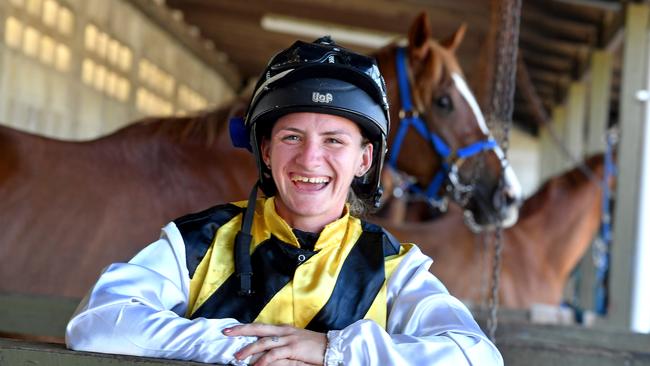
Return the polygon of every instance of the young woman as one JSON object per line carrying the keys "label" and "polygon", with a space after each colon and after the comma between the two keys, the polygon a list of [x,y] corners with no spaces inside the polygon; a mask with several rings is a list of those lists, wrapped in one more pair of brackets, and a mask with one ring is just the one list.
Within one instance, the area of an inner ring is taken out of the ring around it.
{"label": "young woman", "polygon": [[238,365],[500,365],[504,362],[495,346],[487,339],[466,308],[428,271],[431,261],[413,244],[399,244],[388,232],[357,217],[366,205],[374,203],[380,194],[379,183],[389,125],[385,86],[374,60],[339,47],[326,37],[311,43],[299,42],[273,57],[257,85],[245,122],[246,140],[256,159],[264,198],[257,199],[257,186],[252,189],[250,200],[217,206],[173,221],[163,228],[161,238],[141,251],[130,262],[109,265],[70,321],[66,335],[68,347],[78,350],[169,358]]}

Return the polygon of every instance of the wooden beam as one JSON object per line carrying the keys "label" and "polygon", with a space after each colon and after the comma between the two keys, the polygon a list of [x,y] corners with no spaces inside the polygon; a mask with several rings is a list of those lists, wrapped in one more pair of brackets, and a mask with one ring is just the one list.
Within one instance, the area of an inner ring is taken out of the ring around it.
{"label": "wooden beam", "polygon": [[[650,335],[625,332],[599,331],[577,326],[542,325],[530,324],[531,310],[501,309],[499,313],[499,327],[496,334],[496,343],[504,357],[505,363],[511,366],[533,366],[555,364],[610,366],[624,364],[634,366],[650,365],[650,352],[647,346],[650,342]],[[197,362],[74,351],[66,349],[63,345],[23,341],[0,338],[0,365],[15,365],[37,364],[48,365],[81,365],[92,366],[115,365],[130,366],[179,365],[205,365]],[[69,307],[71,299],[42,296],[31,296],[25,297],[3,294],[0,298],[0,314],[13,309],[24,306],[34,309],[39,307],[56,309]],[[51,322],[67,322],[68,315],[56,312],[49,314]],[[28,323],[41,321],[43,319],[29,317],[27,313],[20,314],[14,313],[18,317],[17,321]],[[472,309],[477,321],[484,327],[486,320],[480,309]],[[20,299],[20,303],[15,303],[15,299]]]}
{"label": "wooden beam", "polygon": [[549,122],[549,117],[547,112],[543,105],[541,100],[530,77],[526,64],[524,62],[522,57],[519,56],[517,66],[517,89],[522,95],[526,101],[527,109],[535,119],[535,125],[542,126]]}
{"label": "wooden beam", "polygon": [[246,77],[257,76],[264,68],[269,59],[280,50],[288,47],[296,40],[297,36],[267,32],[263,30],[255,19],[248,21],[240,21],[236,18],[204,12],[205,13],[192,13],[184,15],[189,23],[204,24],[202,29],[206,37],[212,39],[218,47],[229,50],[229,55],[231,59],[236,61],[242,73]]}
{"label": "wooden beam", "polygon": [[572,79],[569,74],[565,74],[550,72],[546,70],[539,69],[531,65],[527,66],[531,79],[536,83],[540,82],[545,83],[554,87],[556,94],[559,98],[563,98],[564,94],[570,83]]}
{"label": "wooden beam", "polygon": [[125,366],[148,366],[171,365],[171,366],[206,365],[203,363],[186,361],[139,357],[131,356],[74,351],[66,349],[63,345],[20,341],[0,338],[0,364],[5,365],[41,365],[92,366],[116,365]]}
{"label": "wooden beam", "polygon": [[235,2],[228,0],[167,0],[170,7],[182,9],[187,12],[206,12],[215,14],[235,11],[241,15],[245,14],[254,16],[258,18],[263,14],[272,13],[318,21],[353,25],[358,27],[381,30],[386,32],[405,33],[408,29],[410,22],[421,12],[425,10],[435,22],[431,23],[434,34],[450,34],[457,29],[460,24],[464,22],[471,24],[471,30],[482,33],[487,30],[488,23],[482,11],[471,12],[469,8],[463,11],[446,8],[433,7],[429,4],[411,4],[400,1],[376,0],[343,1],[315,0],[310,1],[296,0],[276,0],[272,2],[261,0],[252,0],[244,2]]}
{"label": "wooden beam", "polygon": [[650,86],[648,80],[648,52],[650,39],[648,32],[650,25],[650,6],[646,3],[630,3],[627,8],[625,37],[622,93],[620,103],[620,139],[618,150],[616,201],[614,217],[614,229],[609,282],[609,310],[606,322],[611,326],[620,329],[630,329],[638,312],[647,312],[648,307],[641,309],[636,307],[637,286],[641,285],[636,276],[638,269],[648,264],[635,261],[642,252],[642,246],[647,245],[645,229],[649,226],[647,208],[647,182],[648,140],[648,101],[643,102],[638,99],[636,93],[640,90],[648,90]]}
{"label": "wooden beam", "polygon": [[565,18],[573,19],[576,21],[598,24],[602,22],[604,17],[608,14],[614,13],[622,11],[622,7],[620,3],[608,2],[610,6],[606,7],[599,6],[605,2],[601,1],[572,1],[574,2],[563,0],[558,1],[538,0],[528,0],[538,7],[544,7],[548,12],[560,15]]}
{"label": "wooden beam", "polygon": [[590,46],[588,44],[568,42],[563,40],[551,39],[541,36],[527,27],[521,29],[520,39],[522,47],[536,49],[540,52],[552,53],[559,56],[577,59],[586,58],[589,53]]}
{"label": "wooden beam", "polygon": [[623,31],[625,19],[625,9],[621,7],[618,11],[610,13],[606,13],[603,22],[602,28],[600,34],[600,43],[597,45],[602,48],[609,48],[609,44],[616,41],[615,40]]}
{"label": "wooden beam", "polygon": [[218,53],[206,46],[205,40],[200,39],[194,35],[188,30],[187,26],[175,20],[171,12],[165,7],[156,5],[155,2],[144,0],[126,0],[149,18],[163,30],[167,32],[181,44],[194,54],[207,65],[219,73],[234,90],[240,90],[242,83],[239,72],[236,66],[225,59],[225,54]]}
{"label": "wooden beam", "polygon": [[533,29],[547,37],[594,45],[598,39],[598,28],[594,25],[589,23],[579,22],[555,16],[547,7],[538,7],[531,3],[526,3],[522,8],[522,23],[526,24],[526,28]]}
{"label": "wooden beam", "polygon": [[552,85],[547,84],[543,83],[536,83],[535,86],[537,94],[541,97],[548,98],[554,100],[555,100],[556,96],[556,91],[554,86]]}
{"label": "wooden beam", "polygon": [[547,326],[524,324],[515,324],[501,323],[497,332],[496,343],[504,358],[504,364],[509,365],[544,366],[555,365],[590,366],[628,365],[633,366],[650,365],[650,353],[647,346],[650,342],[650,335],[619,332],[609,332],[597,331],[575,326]]}
{"label": "wooden beam", "polygon": [[[650,353],[647,347],[650,342],[650,335],[618,332],[595,331],[591,329],[574,326],[532,325],[528,323],[501,321],[496,334],[496,343],[503,356],[506,365],[513,366],[571,365],[576,366],[617,366],[622,364],[632,366],[650,366]],[[109,365],[132,366],[149,366],[168,365],[172,366],[191,365],[206,365],[198,362],[74,351],[65,349],[63,345],[0,339],[0,359],[3,365],[69,365],[100,366]],[[484,320],[479,318],[479,323],[484,324]]]}
{"label": "wooden beam", "polygon": [[528,64],[534,65],[539,68],[549,69],[549,71],[565,73],[571,73],[573,70],[573,60],[569,58],[546,54],[530,48],[521,49],[525,61]]}

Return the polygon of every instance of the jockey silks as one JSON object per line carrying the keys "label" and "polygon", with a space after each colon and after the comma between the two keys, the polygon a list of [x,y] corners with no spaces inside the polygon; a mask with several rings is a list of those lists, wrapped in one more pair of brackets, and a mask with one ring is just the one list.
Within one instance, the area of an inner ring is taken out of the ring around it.
{"label": "jockey silks", "polygon": [[240,227],[246,201],[217,206],[197,214],[188,215],[175,221],[185,243],[187,268],[190,276],[190,290],[187,317],[192,318],[233,318],[243,323],[256,322],[291,325],[322,332],[334,329],[342,329],[360,319],[370,319],[385,327],[387,314],[386,303],[386,281],[411,246],[401,245],[380,227],[362,221],[345,213],[340,219],[326,226],[320,234],[312,250],[301,247],[292,229],[275,211],[274,198],[257,200],[252,230],[251,258],[254,271],[251,296],[238,296],[239,282],[234,270],[233,246],[235,236]]}

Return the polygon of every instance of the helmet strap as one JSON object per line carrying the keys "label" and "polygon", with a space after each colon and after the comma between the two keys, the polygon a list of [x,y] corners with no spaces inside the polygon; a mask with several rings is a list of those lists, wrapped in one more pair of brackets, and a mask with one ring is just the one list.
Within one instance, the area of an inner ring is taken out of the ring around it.
{"label": "helmet strap", "polygon": [[255,209],[258,187],[260,183],[258,180],[253,187],[249,195],[247,207],[243,214],[242,225],[240,230],[236,235],[234,249],[235,269],[236,275],[240,281],[239,296],[250,296],[253,294],[252,285],[252,279],[253,273],[250,252],[252,237],[251,232]]}
{"label": "helmet strap", "polygon": [[374,208],[377,209],[381,206],[381,198],[383,194],[383,188],[380,183],[380,185],[377,188],[375,193],[373,194],[372,201]]}

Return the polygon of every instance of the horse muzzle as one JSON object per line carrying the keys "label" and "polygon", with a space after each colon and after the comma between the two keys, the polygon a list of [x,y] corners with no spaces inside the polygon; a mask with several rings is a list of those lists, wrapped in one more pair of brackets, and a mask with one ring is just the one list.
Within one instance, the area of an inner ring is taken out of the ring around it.
{"label": "horse muzzle", "polygon": [[498,226],[505,228],[511,227],[517,222],[519,209],[522,201],[522,190],[518,180],[513,170],[509,165],[505,164],[503,170],[503,178],[499,183],[496,188],[490,193],[476,189],[471,196],[469,204],[465,206],[464,218],[466,223],[470,230],[476,233],[493,230]]}

